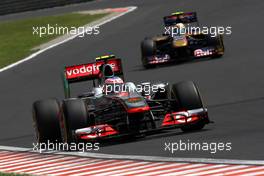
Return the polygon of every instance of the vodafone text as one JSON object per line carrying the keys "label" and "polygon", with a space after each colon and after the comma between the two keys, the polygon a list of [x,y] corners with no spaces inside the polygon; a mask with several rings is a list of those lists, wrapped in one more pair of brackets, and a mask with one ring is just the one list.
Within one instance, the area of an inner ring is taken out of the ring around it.
{"label": "vodafone text", "polygon": [[[84,65],[78,68],[79,67],[76,67],[72,69],[66,70],[66,74],[69,76],[77,75],[81,74],[85,74],[88,73],[86,74],[97,72],[99,71],[99,67],[102,65],[98,64],[91,64],[89,65],[84,66],[86,65]],[[115,68],[115,64],[113,63],[114,64],[110,64],[113,69]]]}

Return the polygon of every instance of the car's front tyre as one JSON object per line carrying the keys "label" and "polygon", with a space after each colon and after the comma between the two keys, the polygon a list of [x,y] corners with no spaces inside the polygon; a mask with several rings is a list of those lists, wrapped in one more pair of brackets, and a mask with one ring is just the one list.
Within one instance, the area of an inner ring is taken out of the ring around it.
{"label": "car's front tyre", "polygon": [[[191,81],[185,81],[187,82],[182,82],[175,84],[173,84],[171,88],[171,92],[172,98],[173,98],[177,99],[177,103],[180,109],[191,110],[195,109],[199,109],[204,108],[203,105],[198,89],[195,84]],[[205,122],[202,120],[196,123],[190,124],[188,124],[182,127],[181,130],[185,132],[199,130],[203,129],[204,125],[205,127]]]}
{"label": "car's front tyre", "polygon": [[61,135],[59,118],[60,114],[60,109],[58,101],[55,99],[49,99],[47,100],[43,100],[37,101],[33,103],[33,121],[36,134],[37,142],[40,143],[47,143],[48,141],[53,143],[60,142],[62,139]]}
{"label": "car's front tyre", "polygon": [[76,129],[84,128],[88,126],[87,120],[88,114],[87,116],[87,111],[85,103],[82,99],[67,99],[69,100],[64,100],[62,105],[63,113],[63,130],[62,128],[63,134],[63,139],[64,143],[74,143],[78,142],[78,139],[76,139],[75,133],[74,133]]}

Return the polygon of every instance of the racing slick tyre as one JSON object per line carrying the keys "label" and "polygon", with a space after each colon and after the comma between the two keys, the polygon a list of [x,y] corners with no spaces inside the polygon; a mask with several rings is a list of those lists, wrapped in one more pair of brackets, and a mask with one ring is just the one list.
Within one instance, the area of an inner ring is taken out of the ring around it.
{"label": "racing slick tyre", "polygon": [[142,63],[144,67],[148,69],[149,68],[154,68],[155,66],[156,65],[152,65],[148,64],[147,57],[153,56],[156,55],[157,47],[155,41],[149,38],[144,39],[141,43],[141,47],[142,59]]}
{"label": "racing slick tyre", "polygon": [[[182,82],[175,84],[172,85],[171,90],[172,98],[176,98],[181,109],[191,110],[194,109],[198,109],[203,108],[202,100],[201,99],[198,89],[195,84],[191,81],[185,81],[187,82]],[[204,121],[198,121],[198,122],[193,124],[187,125],[182,127],[181,130],[185,132],[199,130],[201,130],[205,125]]]}
{"label": "racing slick tyre", "polygon": [[218,54],[213,55],[212,58],[219,58],[223,56],[224,54],[224,50],[225,50],[224,46],[223,37],[222,35],[218,35],[215,37],[210,39],[213,41],[211,41],[213,46],[215,46],[218,52],[216,53]]}
{"label": "racing slick tyre", "polygon": [[49,99],[47,100],[43,100],[37,101],[33,103],[33,123],[36,133],[37,142],[40,143],[46,143],[50,142],[53,143],[60,142],[62,139],[61,135],[59,119],[60,109],[58,101],[55,99]]}
{"label": "racing slick tyre", "polygon": [[84,128],[88,126],[87,121],[87,111],[86,106],[83,100],[81,99],[67,99],[69,100],[64,100],[62,105],[63,113],[63,126],[62,131],[63,135],[62,138],[64,143],[69,143],[67,144],[79,142],[75,135],[75,130],[77,129]]}

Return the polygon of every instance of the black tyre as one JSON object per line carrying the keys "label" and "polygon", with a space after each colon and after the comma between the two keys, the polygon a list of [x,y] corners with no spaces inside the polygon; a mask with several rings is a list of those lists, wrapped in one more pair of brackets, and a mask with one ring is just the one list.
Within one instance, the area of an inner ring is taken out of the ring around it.
{"label": "black tyre", "polygon": [[141,44],[141,46],[142,56],[146,57],[147,56],[152,56],[156,54],[157,46],[156,47],[156,42],[153,40],[149,38],[147,38],[143,40]]}
{"label": "black tyre", "polygon": [[219,42],[218,49],[219,51],[216,57],[222,57],[224,55],[225,49],[223,40],[223,36],[221,34],[218,38],[218,44]]}
{"label": "black tyre", "polygon": [[[177,84],[173,84],[171,88],[171,97],[177,99],[178,102],[177,102],[180,107],[180,109],[190,110],[194,109],[198,109],[203,108],[202,100],[201,99],[198,89],[194,83],[190,81],[186,81],[188,82],[181,82]],[[184,126],[181,129],[186,132],[189,131],[200,130],[204,127],[205,123],[204,121],[198,121],[197,123]]]}
{"label": "black tyre", "polygon": [[221,35],[219,35],[213,38],[211,38],[212,41],[212,45],[215,46],[218,51],[219,52],[211,57],[215,58],[219,58],[223,56],[224,54],[225,49],[223,40],[223,36]]}
{"label": "black tyre", "polygon": [[37,142],[42,143],[53,142],[51,143],[59,142],[62,140],[60,128],[59,116],[60,114],[60,109],[58,101],[55,99],[48,99],[50,100],[45,100],[37,101],[33,103],[33,120],[34,126],[36,133]]}
{"label": "black tyre", "polygon": [[152,65],[148,64],[147,57],[153,56],[156,55],[157,48],[156,43],[156,42],[151,39],[148,38],[144,40],[141,43],[141,47],[142,59],[142,63],[145,68],[152,68],[156,66]]}
{"label": "black tyre", "polygon": [[87,119],[87,111],[86,106],[83,100],[81,99],[71,99],[63,101],[62,109],[63,107],[63,124],[64,122],[63,131],[63,140],[65,143],[78,142],[78,141],[75,137],[74,131],[77,129],[84,128],[88,126]]}

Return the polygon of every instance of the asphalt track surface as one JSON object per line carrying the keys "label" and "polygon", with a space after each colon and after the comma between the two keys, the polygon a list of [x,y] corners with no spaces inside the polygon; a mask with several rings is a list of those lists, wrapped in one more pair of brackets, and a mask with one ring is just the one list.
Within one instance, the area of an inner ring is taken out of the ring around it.
{"label": "asphalt track surface", "polygon": [[[0,110],[1,114],[0,123],[0,145],[6,145],[24,147],[31,147],[34,140],[34,134],[32,126],[31,108],[32,102],[38,99],[53,97],[63,98],[63,94],[60,74],[64,65],[68,65],[92,61],[94,57],[102,54],[113,53],[122,58],[126,79],[134,82],[157,81],[177,82],[183,80],[193,80],[198,84],[205,103],[209,110],[210,118],[216,123],[206,126],[203,131],[183,134],[180,130],[176,130],[142,139],[127,141],[103,147],[98,151],[102,153],[178,157],[224,158],[229,159],[255,159],[260,160],[264,158],[264,114],[263,110],[264,100],[264,83],[263,78],[264,72],[263,47],[261,31],[264,13],[264,0],[242,0],[238,1],[222,0],[215,1],[207,0],[103,0],[89,3],[11,15],[0,17],[0,20],[23,18],[63,13],[72,11],[99,8],[134,6],[138,6],[137,10],[101,27],[101,34],[97,36],[88,36],[84,38],[78,38],[47,51],[29,61],[9,70],[0,73],[1,87]],[[202,25],[221,26],[232,26],[232,35],[224,37],[226,52],[224,58],[211,60],[203,60],[148,70],[144,70],[141,65],[139,43],[146,36],[153,36],[162,32],[162,17],[177,10],[190,11],[197,11],[199,19]],[[219,151],[215,154],[199,151],[179,151],[173,154],[164,150],[164,142],[178,142],[181,140],[195,142],[232,142],[232,151]],[[75,88],[81,90],[80,86]]]}

